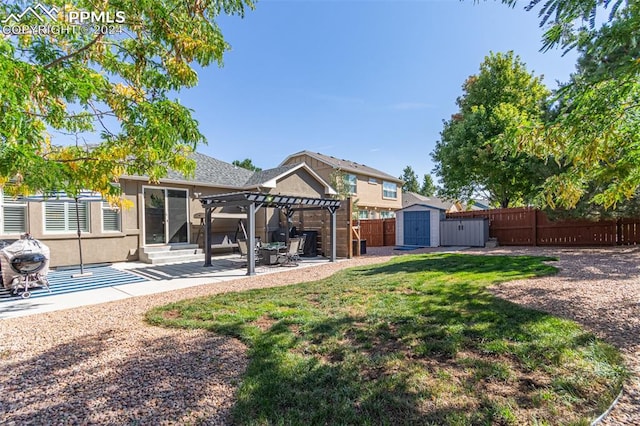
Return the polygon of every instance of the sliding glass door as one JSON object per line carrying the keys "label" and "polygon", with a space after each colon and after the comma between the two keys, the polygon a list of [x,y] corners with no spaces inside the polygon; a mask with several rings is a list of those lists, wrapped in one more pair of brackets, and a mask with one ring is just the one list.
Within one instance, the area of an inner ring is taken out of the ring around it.
{"label": "sliding glass door", "polygon": [[144,188],[144,225],[145,245],[176,243],[187,243],[189,223],[188,216],[188,195],[186,190],[159,188]]}

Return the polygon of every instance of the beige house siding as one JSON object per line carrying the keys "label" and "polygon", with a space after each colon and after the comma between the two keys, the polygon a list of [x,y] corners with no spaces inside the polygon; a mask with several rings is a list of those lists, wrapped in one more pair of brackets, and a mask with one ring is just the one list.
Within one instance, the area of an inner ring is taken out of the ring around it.
{"label": "beige house siding", "polygon": [[375,178],[377,183],[369,183],[369,177],[360,175],[357,175],[357,193],[352,196],[356,199],[358,199],[358,206],[361,208],[365,207],[369,208],[388,209],[396,210],[402,208],[401,195],[401,187],[397,184],[397,198],[385,198],[383,195],[383,180]]}
{"label": "beige house siding", "polygon": [[[357,201],[357,205],[360,210],[367,210],[371,212],[372,218],[379,218],[380,211],[394,211],[402,208],[402,193],[401,184],[397,182],[392,182],[397,184],[397,196],[395,199],[383,197],[383,179],[366,174],[345,170],[344,173],[355,175],[357,179],[356,194],[353,194],[353,199]],[[331,175],[335,169],[332,166],[311,156],[306,155],[295,155],[288,159],[285,164],[294,164],[304,162],[327,182],[331,182]],[[370,179],[375,179],[376,184],[369,183]]]}
{"label": "beige house siding", "polygon": [[[149,184],[146,180],[122,179],[120,183],[124,198],[132,203],[131,207],[121,211],[121,232],[102,232],[102,202],[89,202],[89,232],[82,232],[83,260],[85,264],[129,261],[138,260],[140,251],[145,246],[144,237],[144,188],[162,188],[186,190],[189,220],[189,242],[203,247],[204,237],[200,219],[193,216],[204,211],[199,200],[193,195],[205,196],[238,191],[240,189],[220,188],[167,182],[158,184]],[[55,234],[44,232],[44,203],[30,202],[27,207],[27,215],[28,231],[51,249],[50,264],[53,267],[79,264],[78,240],[76,231],[61,234]],[[315,198],[324,197],[325,187],[303,168],[294,173],[283,177],[270,192],[281,194],[311,197]],[[256,215],[256,235],[264,241],[270,241],[274,233],[286,225],[286,220],[279,210],[264,207]],[[235,237],[238,232],[239,219],[215,218],[212,224],[212,235],[227,235],[231,238]],[[20,235],[2,235],[3,239],[17,239]],[[240,213],[237,209],[224,211],[230,213]]]}
{"label": "beige house siding", "polygon": [[324,186],[319,182],[307,171],[302,168],[295,173],[284,177],[277,182],[276,188],[270,190],[269,192],[276,194],[283,195],[304,196],[314,198],[321,198],[326,196]]}
{"label": "beige house siding", "polygon": [[[120,183],[123,197],[130,202],[131,206],[121,211],[121,230],[117,232],[102,232],[102,202],[96,201],[88,202],[89,232],[82,232],[83,261],[85,264],[130,261],[139,259],[141,249],[145,247],[144,188],[161,188],[187,190],[188,242],[202,247],[204,243],[204,231],[200,217],[194,215],[205,212],[198,197],[240,191],[244,188],[217,187],[201,184],[167,180],[157,184],[150,184],[145,179],[128,177],[121,179]],[[28,202],[26,211],[27,232],[50,248],[51,252],[50,266],[54,267],[80,264],[77,231],[60,233],[44,232],[45,219],[44,214],[45,204],[41,202]],[[301,167],[284,173],[268,191],[276,194],[322,198],[326,197],[327,189],[324,182],[319,181],[308,169]],[[264,241],[271,241],[275,232],[287,227],[285,215],[277,209],[263,207],[256,213],[256,235]],[[239,230],[239,219],[217,217],[212,221],[212,235],[227,235],[230,239],[242,234]],[[21,235],[0,235],[0,239],[10,241],[18,239]],[[223,213],[242,213],[238,207],[230,207]],[[248,191],[267,192],[266,188],[248,188]]]}
{"label": "beige house siding", "polygon": [[[122,232],[102,232],[102,202],[89,202],[89,226],[90,232],[82,232],[83,262],[88,263],[119,262],[137,259],[137,250],[140,235],[137,229],[127,229],[131,221],[127,213],[134,210],[123,211]],[[50,248],[51,252],[50,266],[74,265],[79,263],[79,252],[77,231],[58,233],[44,232],[44,219],[45,203],[31,202],[28,206],[28,231],[37,239],[41,241]],[[133,220],[135,224],[135,214]]]}

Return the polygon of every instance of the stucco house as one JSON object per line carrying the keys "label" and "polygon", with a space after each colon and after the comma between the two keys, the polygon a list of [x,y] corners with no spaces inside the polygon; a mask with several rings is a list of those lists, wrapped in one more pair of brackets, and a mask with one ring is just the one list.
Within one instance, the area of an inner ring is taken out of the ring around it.
{"label": "stucco house", "polygon": [[339,170],[343,175],[350,189],[350,193],[357,202],[360,219],[378,219],[395,217],[395,211],[402,208],[402,180],[374,168],[353,161],[341,159],[319,153],[310,152],[305,150],[288,156],[280,165],[283,166],[301,164],[308,164],[325,182],[331,182],[331,174]]}
{"label": "stucco house", "polygon": [[[122,211],[113,209],[105,202],[79,202],[79,209],[82,234],[83,257],[84,263],[99,263],[149,259],[149,253],[161,251],[192,254],[203,244],[202,231],[203,210],[199,197],[241,191],[320,198],[336,194],[328,182],[304,162],[289,164],[258,172],[249,171],[200,153],[193,153],[192,158],[197,162],[194,176],[187,178],[173,171],[157,184],[150,184],[145,176],[122,176],[119,183],[124,197],[132,203],[133,207]],[[75,203],[62,201],[29,202],[5,196],[0,191],[0,240],[10,241],[19,238],[22,233],[28,232],[51,248],[51,266],[74,265],[79,264]],[[242,215],[238,212],[218,209],[212,213],[213,221],[214,244],[231,245],[237,235]],[[256,215],[256,235],[269,242],[272,233],[281,227],[281,214],[274,209],[265,208]]]}

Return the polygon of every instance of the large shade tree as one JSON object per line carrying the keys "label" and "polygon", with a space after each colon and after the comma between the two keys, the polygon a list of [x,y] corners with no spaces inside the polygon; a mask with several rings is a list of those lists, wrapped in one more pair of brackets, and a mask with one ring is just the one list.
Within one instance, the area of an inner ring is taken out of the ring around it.
{"label": "large shade tree", "polygon": [[489,54],[481,64],[479,73],[468,78],[463,85],[463,95],[457,99],[459,111],[446,121],[432,156],[435,163],[435,172],[440,177],[442,185],[441,196],[452,199],[469,199],[480,194],[503,208],[530,202],[547,172],[547,167],[543,161],[526,153],[516,152],[514,145],[519,127],[525,123],[545,117],[548,112],[546,105],[549,91],[542,83],[541,79],[528,72],[523,62],[513,52]]}
{"label": "large shade tree", "polygon": [[[637,200],[640,186],[640,2],[619,0],[534,0],[526,4],[528,9],[538,11],[544,28],[543,49],[558,48],[566,50],[577,49],[580,56],[577,71],[556,94],[556,114],[552,121],[533,121],[523,126],[516,148],[524,152],[536,154],[542,158],[554,158],[563,169],[562,173],[549,177],[545,182],[542,200],[549,206],[571,208],[585,202],[595,204],[608,209],[618,209],[632,200]],[[516,1],[504,1],[512,5]]]}
{"label": "large shade tree", "polygon": [[[253,7],[252,0],[140,0],[49,0],[46,5],[56,9],[28,11],[31,1],[9,1],[0,3],[0,17],[17,30],[0,36],[0,183],[8,193],[64,191],[73,196],[83,189],[94,190],[114,199],[119,195],[117,187],[111,184],[123,175],[143,175],[154,181],[166,175],[169,168],[189,174],[195,166],[187,156],[204,140],[191,111],[174,98],[180,89],[195,86],[198,81],[197,68],[222,63],[224,53],[229,47],[216,24],[216,18],[221,14],[243,15],[246,8]],[[21,31],[20,26],[47,25],[54,31],[31,30]],[[77,18],[81,12],[98,15],[82,22]]]}

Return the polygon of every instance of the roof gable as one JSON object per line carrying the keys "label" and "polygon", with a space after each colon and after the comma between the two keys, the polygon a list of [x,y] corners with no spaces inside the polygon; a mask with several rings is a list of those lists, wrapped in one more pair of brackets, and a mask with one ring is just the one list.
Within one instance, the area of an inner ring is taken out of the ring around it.
{"label": "roof gable", "polygon": [[241,190],[263,187],[268,188],[275,188],[277,181],[293,173],[297,170],[303,168],[316,180],[323,186],[327,195],[332,195],[336,193],[334,189],[305,163],[283,165],[270,169],[258,171],[251,171],[217,159],[204,154],[195,152],[189,156],[197,163],[193,177],[187,178],[181,173],[171,170],[163,180],[167,180],[206,186],[219,187]]}
{"label": "roof gable", "polygon": [[352,173],[375,177],[389,181],[400,183],[403,182],[398,178],[390,175],[377,169],[358,163],[348,160],[335,158],[335,157],[319,153],[315,153],[310,151],[305,150],[288,156],[281,164],[285,164],[292,158],[298,156],[305,155],[327,164],[333,168]]}
{"label": "roof gable", "polygon": [[444,210],[449,210],[454,203],[454,202],[445,200],[437,197],[429,197],[419,194],[411,192],[404,192],[402,195],[403,199],[402,203],[403,207],[407,207],[418,204],[421,205],[425,205]]}
{"label": "roof gable", "polygon": [[424,207],[432,209],[446,212],[448,210],[445,208],[436,206],[424,203],[416,203],[404,207],[396,211],[403,211],[416,206]]}

